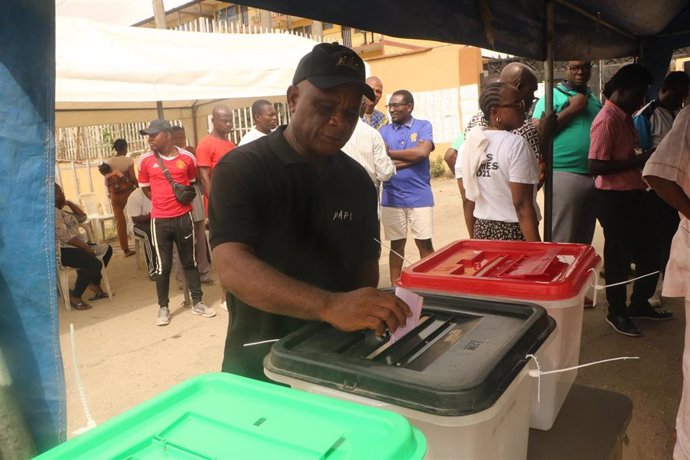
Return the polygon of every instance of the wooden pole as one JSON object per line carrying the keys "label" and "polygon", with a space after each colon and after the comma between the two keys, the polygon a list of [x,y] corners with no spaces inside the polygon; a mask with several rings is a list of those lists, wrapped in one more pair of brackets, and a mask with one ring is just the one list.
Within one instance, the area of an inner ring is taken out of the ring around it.
{"label": "wooden pole", "polygon": [[[156,27],[158,29],[167,30],[167,25],[165,11],[163,0],[152,0],[152,2]],[[164,113],[162,101],[156,101],[156,106],[158,118],[162,120],[164,119]]]}

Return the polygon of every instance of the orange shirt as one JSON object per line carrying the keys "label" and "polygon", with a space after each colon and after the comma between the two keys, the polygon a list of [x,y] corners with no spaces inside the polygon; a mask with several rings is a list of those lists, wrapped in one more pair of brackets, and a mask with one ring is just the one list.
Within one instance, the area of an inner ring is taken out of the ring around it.
{"label": "orange shirt", "polygon": [[235,148],[235,144],[231,141],[217,138],[209,134],[202,139],[196,148],[196,156],[198,167],[210,167],[212,171],[223,156]]}

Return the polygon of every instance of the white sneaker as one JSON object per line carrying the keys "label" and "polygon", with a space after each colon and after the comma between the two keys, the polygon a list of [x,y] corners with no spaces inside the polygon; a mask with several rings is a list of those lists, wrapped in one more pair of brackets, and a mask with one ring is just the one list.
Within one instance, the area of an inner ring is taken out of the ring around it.
{"label": "white sneaker", "polygon": [[192,308],[191,312],[196,315],[200,315],[204,317],[209,318],[216,316],[216,312],[211,308],[207,306],[202,302],[197,302]]}
{"label": "white sneaker", "polygon": [[220,302],[220,308],[225,311],[227,312],[228,311],[227,304],[225,300],[224,300]]}
{"label": "white sneaker", "polygon": [[169,324],[170,322],[170,312],[168,307],[160,307],[159,309],[157,321],[157,325],[160,326],[164,326]]}

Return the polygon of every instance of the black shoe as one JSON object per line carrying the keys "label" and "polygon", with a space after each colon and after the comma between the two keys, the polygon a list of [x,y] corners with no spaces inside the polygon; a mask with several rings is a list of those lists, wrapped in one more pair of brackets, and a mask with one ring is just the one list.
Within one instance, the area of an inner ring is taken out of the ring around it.
{"label": "black shoe", "polygon": [[641,335],[639,330],[628,316],[622,315],[614,315],[610,314],[606,316],[606,321],[615,331],[627,336],[633,337],[637,337]]}
{"label": "black shoe", "polygon": [[628,316],[633,319],[654,320],[659,321],[673,319],[673,313],[659,308],[654,308],[647,302],[640,305],[631,305],[628,310]]}

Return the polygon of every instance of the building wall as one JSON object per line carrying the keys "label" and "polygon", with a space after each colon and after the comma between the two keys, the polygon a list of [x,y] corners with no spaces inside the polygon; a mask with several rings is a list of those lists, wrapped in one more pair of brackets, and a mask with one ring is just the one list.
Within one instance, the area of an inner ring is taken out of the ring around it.
{"label": "building wall", "polygon": [[[409,90],[415,97],[415,116],[433,121],[436,144],[436,148],[431,158],[442,157],[452,141],[461,131],[471,115],[476,111],[478,95],[478,87],[482,70],[481,54],[479,49],[468,46],[444,44],[416,51],[404,50],[405,52],[369,59],[371,74],[377,76],[383,81],[384,95],[377,106],[379,110],[386,112],[385,105],[393,92],[399,89]],[[386,44],[386,54],[390,50]],[[417,39],[417,44],[423,43]]]}

